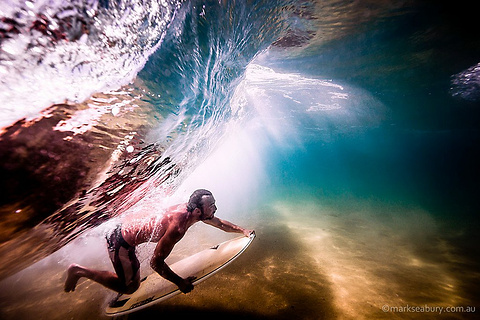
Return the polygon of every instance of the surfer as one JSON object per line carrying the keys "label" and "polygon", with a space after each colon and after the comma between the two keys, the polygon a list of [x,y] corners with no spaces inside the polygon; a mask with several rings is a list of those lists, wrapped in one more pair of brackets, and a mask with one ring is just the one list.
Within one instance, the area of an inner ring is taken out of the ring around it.
{"label": "surfer", "polygon": [[174,246],[185,234],[189,227],[197,222],[201,221],[227,232],[241,233],[248,237],[255,231],[245,229],[225,220],[214,216],[217,209],[213,195],[209,190],[200,189],[193,192],[187,204],[183,204],[171,207],[167,209],[160,220],[157,215],[148,217],[142,216],[129,217],[112,232],[107,238],[108,250],[115,272],[95,270],[76,264],[69,265],[64,288],[65,292],[74,291],[78,280],[83,277],[90,279],[116,292],[130,294],[136,291],[140,285],[140,263],[135,253],[135,247],[142,243],[149,242],[157,242],[150,264],[152,268],[163,277],[177,285],[184,294],[193,290],[193,281],[195,277],[182,278],[169,268],[165,261],[171,252]]}

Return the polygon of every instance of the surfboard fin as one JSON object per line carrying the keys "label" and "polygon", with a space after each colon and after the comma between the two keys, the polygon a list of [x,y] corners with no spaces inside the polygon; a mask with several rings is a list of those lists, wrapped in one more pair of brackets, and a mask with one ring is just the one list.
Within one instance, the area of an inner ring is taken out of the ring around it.
{"label": "surfboard fin", "polygon": [[109,307],[114,308],[118,308],[124,306],[128,300],[131,300],[129,299],[120,300],[114,299],[116,300],[111,301],[109,305]]}

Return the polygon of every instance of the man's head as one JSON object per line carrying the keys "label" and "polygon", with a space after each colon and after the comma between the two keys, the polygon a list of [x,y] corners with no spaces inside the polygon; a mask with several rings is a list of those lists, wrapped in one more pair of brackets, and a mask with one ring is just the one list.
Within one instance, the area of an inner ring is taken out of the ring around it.
{"label": "man's head", "polygon": [[203,189],[198,189],[192,193],[188,202],[187,207],[187,212],[192,212],[198,208],[201,213],[201,220],[207,220],[213,218],[215,211],[216,211],[215,200],[212,193],[210,191]]}

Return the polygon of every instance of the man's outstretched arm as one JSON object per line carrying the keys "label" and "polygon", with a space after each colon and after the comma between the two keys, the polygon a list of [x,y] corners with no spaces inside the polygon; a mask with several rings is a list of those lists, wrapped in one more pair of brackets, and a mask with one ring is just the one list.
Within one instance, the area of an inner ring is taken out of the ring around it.
{"label": "man's outstretched arm", "polygon": [[208,224],[218,228],[226,232],[242,233],[247,237],[255,231],[251,230],[248,230],[234,224],[228,221],[220,219],[221,218],[215,217],[209,220],[205,220],[204,222]]}

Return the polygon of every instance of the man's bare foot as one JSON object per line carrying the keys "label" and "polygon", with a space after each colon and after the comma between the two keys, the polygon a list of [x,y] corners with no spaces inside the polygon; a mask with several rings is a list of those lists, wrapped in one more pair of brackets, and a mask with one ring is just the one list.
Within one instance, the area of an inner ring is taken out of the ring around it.
{"label": "man's bare foot", "polygon": [[67,292],[74,291],[76,287],[78,281],[81,277],[82,270],[80,265],[75,264],[71,264],[67,270],[67,277],[65,282],[64,291]]}

